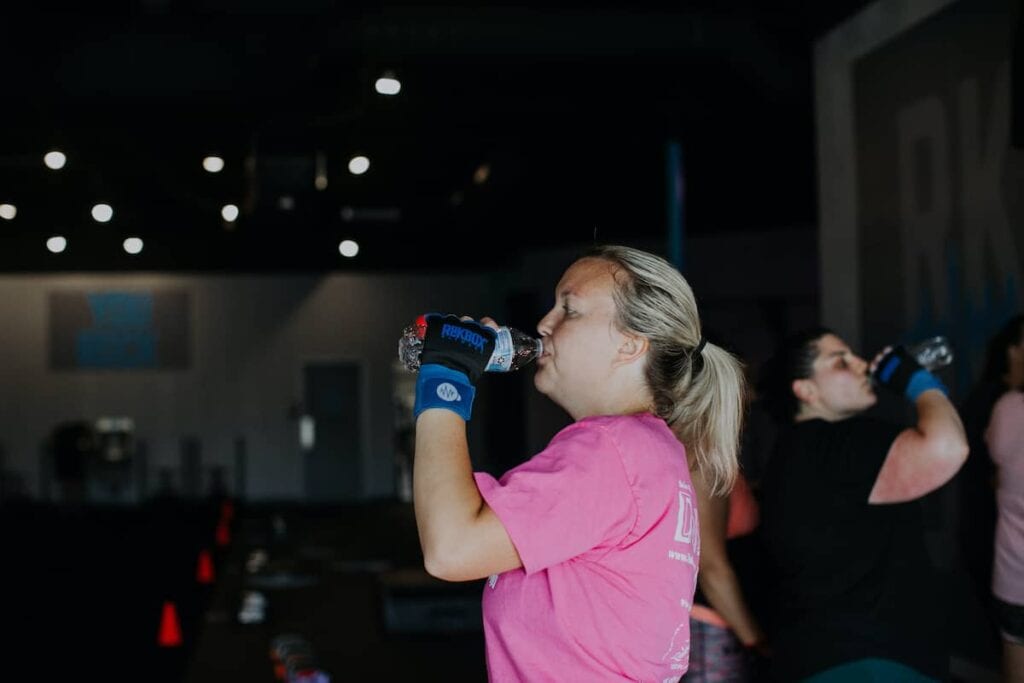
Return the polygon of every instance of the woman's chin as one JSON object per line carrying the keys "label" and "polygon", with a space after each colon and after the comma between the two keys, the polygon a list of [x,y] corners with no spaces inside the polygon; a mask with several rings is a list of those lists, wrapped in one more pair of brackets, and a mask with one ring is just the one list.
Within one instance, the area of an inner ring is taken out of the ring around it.
{"label": "woman's chin", "polygon": [[533,382],[537,391],[545,395],[548,395],[549,385],[546,376],[542,368],[538,368],[537,372],[534,375]]}

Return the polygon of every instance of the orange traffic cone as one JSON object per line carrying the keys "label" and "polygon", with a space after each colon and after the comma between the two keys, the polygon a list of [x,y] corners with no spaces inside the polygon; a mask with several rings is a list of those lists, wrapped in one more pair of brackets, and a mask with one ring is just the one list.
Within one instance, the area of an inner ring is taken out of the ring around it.
{"label": "orange traffic cone", "polygon": [[196,574],[196,582],[202,584],[213,584],[215,575],[213,562],[210,554],[208,550],[204,549],[199,552]]}
{"label": "orange traffic cone", "polygon": [[218,546],[227,546],[230,542],[230,528],[227,522],[222,520],[217,524],[215,540]]}
{"label": "orange traffic cone", "polygon": [[178,647],[182,645],[182,636],[176,608],[173,602],[165,601],[163,605],[162,612],[157,641],[160,647]]}

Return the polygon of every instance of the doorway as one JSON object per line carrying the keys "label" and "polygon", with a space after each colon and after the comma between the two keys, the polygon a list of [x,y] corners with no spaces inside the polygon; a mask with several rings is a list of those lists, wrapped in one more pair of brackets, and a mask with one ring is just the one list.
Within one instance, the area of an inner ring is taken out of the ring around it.
{"label": "doorway", "polygon": [[304,399],[306,418],[312,431],[304,452],[304,493],[307,501],[317,503],[344,503],[361,501],[364,497],[362,457],[363,451],[362,416],[362,394],[360,366],[353,362],[307,364],[304,369]]}

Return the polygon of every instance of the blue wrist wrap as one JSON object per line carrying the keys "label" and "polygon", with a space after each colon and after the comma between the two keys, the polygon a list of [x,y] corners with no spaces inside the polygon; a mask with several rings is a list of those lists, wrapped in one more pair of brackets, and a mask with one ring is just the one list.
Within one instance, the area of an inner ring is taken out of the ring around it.
{"label": "blue wrist wrap", "polygon": [[424,410],[432,408],[441,408],[453,411],[468,422],[471,414],[475,391],[466,374],[438,364],[426,364],[421,366],[417,380],[414,410],[414,419],[418,417]]}
{"label": "blue wrist wrap", "polygon": [[911,377],[906,387],[905,394],[910,401],[915,401],[922,392],[932,389],[938,389],[948,396],[948,390],[942,382],[935,376],[926,370],[921,369],[915,372]]}

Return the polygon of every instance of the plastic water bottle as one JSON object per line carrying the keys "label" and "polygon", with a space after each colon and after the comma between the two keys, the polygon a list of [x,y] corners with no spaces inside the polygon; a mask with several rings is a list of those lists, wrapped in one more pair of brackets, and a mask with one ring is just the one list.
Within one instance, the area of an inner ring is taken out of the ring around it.
{"label": "plastic water bottle", "polygon": [[[507,372],[517,370],[532,362],[543,353],[543,341],[511,327],[500,327],[497,331],[494,350],[485,369],[488,372]],[[404,328],[399,343],[399,358],[407,370],[417,372],[420,366],[420,356],[426,331],[425,316],[420,316],[414,324]]]}
{"label": "plastic water bottle", "polygon": [[952,362],[954,357],[952,347],[947,338],[943,336],[935,336],[908,347],[907,351],[913,356],[922,367],[931,372],[948,365]]}

